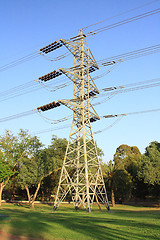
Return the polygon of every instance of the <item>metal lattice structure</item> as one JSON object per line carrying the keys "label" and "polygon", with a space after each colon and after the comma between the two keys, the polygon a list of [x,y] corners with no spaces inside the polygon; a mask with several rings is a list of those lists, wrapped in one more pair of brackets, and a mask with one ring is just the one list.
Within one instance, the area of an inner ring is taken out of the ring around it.
{"label": "metal lattice structure", "polygon": [[58,69],[64,74],[73,82],[73,86],[74,98],[70,100],[59,100],[59,103],[64,105],[73,111],[73,120],[67,147],[61,172],[57,193],[54,204],[54,211],[58,208],[61,203],[69,193],[72,198],[72,200],[76,209],[82,206],[89,212],[91,211],[94,200],[96,200],[100,208],[100,203],[102,203],[109,209],[109,205],[101,168],[99,159],[97,153],[97,148],[94,140],[91,125],[90,123],[100,119],[98,115],[95,111],[90,102],[90,97],[100,94],[90,75],[90,73],[98,69],[98,66],[92,54],[87,45],[86,37],[80,29],[79,35],[69,40],[60,40],[61,43],[66,46],[69,51],[74,55],[74,66],[68,70],[62,69]]}

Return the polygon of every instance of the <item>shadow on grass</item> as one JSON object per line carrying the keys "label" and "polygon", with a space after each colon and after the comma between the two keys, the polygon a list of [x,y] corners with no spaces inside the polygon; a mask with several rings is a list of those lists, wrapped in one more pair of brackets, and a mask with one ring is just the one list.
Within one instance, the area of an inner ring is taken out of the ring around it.
{"label": "shadow on grass", "polygon": [[[36,237],[39,239],[47,239],[51,240],[56,239],[76,239],[80,240],[93,239],[106,239],[110,240],[127,239],[153,239],[157,240],[160,239],[160,234],[158,237],[159,227],[159,222],[153,223],[154,217],[157,216],[157,220],[158,222],[158,211],[148,212],[143,211],[139,212],[135,212],[126,210],[115,210],[110,212],[94,210],[91,214],[87,214],[85,210],[75,211],[74,209],[62,207],[57,211],[53,213],[49,213],[52,209],[49,207],[43,207],[42,208],[38,207],[33,210],[20,207],[12,208],[5,208],[0,211],[1,214],[6,214],[11,217],[11,221],[8,223],[10,228],[10,233],[17,235],[21,235],[26,236],[28,240],[32,237]],[[0,226],[2,224],[0,221]]]}

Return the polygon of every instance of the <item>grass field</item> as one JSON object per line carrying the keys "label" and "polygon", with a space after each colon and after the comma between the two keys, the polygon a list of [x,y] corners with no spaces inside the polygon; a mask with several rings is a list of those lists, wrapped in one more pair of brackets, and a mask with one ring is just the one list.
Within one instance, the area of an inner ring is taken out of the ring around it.
{"label": "grass field", "polygon": [[160,209],[153,208],[135,207],[120,205],[117,206],[109,212],[104,208],[101,211],[94,205],[92,212],[88,213],[84,210],[75,211],[72,205],[66,205],[62,204],[57,212],[51,213],[53,207],[46,205],[36,205],[33,210],[26,207],[11,205],[13,204],[6,204],[1,206],[0,213],[2,215],[6,215],[9,217],[0,217],[0,229],[10,234],[25,236],[29,239],[33,237],[40,239],[54,240],[71,239],[82,240],[97,239],[120,240],[118,239],[141,240],[151,239],[153,240],[160,239]]}

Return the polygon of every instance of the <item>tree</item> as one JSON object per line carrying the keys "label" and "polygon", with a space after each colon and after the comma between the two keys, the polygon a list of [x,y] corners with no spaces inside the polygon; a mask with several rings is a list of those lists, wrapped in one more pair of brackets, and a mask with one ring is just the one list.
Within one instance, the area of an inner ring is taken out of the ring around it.
{"label": "tree", "polygon": [[120,145],[116,150],[116,152],[114,156],[114,162],[117,169],[125,169],[129,174],[130,172],[131,176],[136,177],[137,173],[138,170],[140,165],[141,159],[141,154],[139,150],[136,146],[130,146],[123,144],[124,145]]}
{"label": "tree", "polygon": [[103,175],[104,179],[108,186],[107,191],[108,189],[108,187],[111,191],[111,197],[112,207],[115,207],[115,165],[111,162],[113,161],[109,161],[109,163],[107,164],[103,164],[102,167]]}
{"label": "tree", "polygon": [[[117,184],[119,184],[119,186],[116,190],[120,192],[120,189],[122,189],[121,194],[122,192],[123,197],[123,199],[125,195],[127,199],[131,194],[135,193],[137,189],[137,185],[138,181],[137,174],[140,167],[141,159],[141,154],[139,150],[136,146],[130,146],[123,144],[116,149],[116,152],[114,156],[114,161],[116,172],[116,174],[119,174],[119,177],[118,175],[116,176],[115,174],[115,178],[118,179]],[[122,182],[122,185],[118,183],[120,182],[118,181]],[[125,194],[123,194],[123,191],[125,191]],[[123,188],[124,186],[124,190]]]}
{"label": "tree", "polygon": [[0,136],[0,170],[0,203],[1,205],[1,200],[2,192],[4,188],[14,174],[19,172],[18,171],[19,167],[20,167],[23,160],[23,159],[27,157],[30,158],[42,147],[42,145],[37,137],[31,137],[28,133],[28,131],[24,130],[21,129],[17,135],[18,136],[14,136],[10,131],[6,130],[4,135]]}
{"label": "tree", "polygon": [[[63,162],[66,150],[67,145],[67,141],[66,138],[58,138],[57,136],[53,135],[52,137],[51,144],[45,150],[46,159],[53,159],[54,163],[54,168],[59,170],[54,172],[47,177],[43,180],[42,188],[42,195],[49,200],[51,195],[55,195],[57,190],[58,185],[60,176],[60,172]],[[47,161],[49,160],[45,160]]]}
{"label": "tree", "polygon": [[4,188],[9,181],[12,176],[16,173],[15,168],[19,159],[23,157],[23,152],[21,152],[17,150],[18,146],[18,138],[11,133],[11,132],[6,130],[4,134],[5,135],[0,136],[0,205],[1,207],[2,193]]}
{"label": "tree", "polygon": [[160,143],[156,142],[158,141],[152,141],[148,147],[146,147],[145,152],[142,157],[141,170],[140,170],[138,175],[140,179],[143,179],[144,183],[148,183],[150,185],[160,185]]}
{"label": "tree", "polygon": [[[18,175],[18,180],[20,184],[22,189],[26,189],[28,199],[30,207],[32,208],[34,207],[34,203],[41,185],[42,181],[49,176],[54,172],[54,173],[60,170],[62,165],[62,161],[64,158],[65,151],[66,147],[66,139],[56,138],[58,137],[54,136],[53,135],[51,145],[47,148],[43,149],[36,153],[33,157],[29,158],[25,158],[21,164],[20,171]],[[33,192],[33,194],[30,193]]]}
{"label": "tree", "polygon": [[118,201],[123,201],[129,198],[131,194],[132,179],[130,174],[124,169],[117,169],[115,165],[116,164],[111,161],[109,161],[105,168],[103,166],[104,176],[105,182],[107,186],[107,190],[110,190],[111,194],[111,199],[112,205],[114,208],[115,204],[115,200]]}
{"label": "tree", "polygon": [[[18,181],[22,189],[26,189],[26,190],[30,208],[34,208],[34,203],[41,185],[42,180],[49,175],[55,170],[52,164],[51,164],[47,161],[46,163],[46,159],[42,157],[43,158],[37,156],[36,158],[32,157],[33,158],[29,158],[23,159],[23,163],[20,169],[20,171],[18,175]],[[34,190],[34,192],[32,195],[30,189]],[[56,169],[56,171],[58,170],[60,169]]]}

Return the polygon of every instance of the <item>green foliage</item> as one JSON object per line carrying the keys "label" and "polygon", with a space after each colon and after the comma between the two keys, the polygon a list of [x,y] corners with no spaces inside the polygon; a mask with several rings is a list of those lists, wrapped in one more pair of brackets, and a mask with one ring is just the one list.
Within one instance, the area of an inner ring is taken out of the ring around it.
{"label": "green foliage", "polygon": [[17,150],[18,145],[18,141],[17,137],[13,135],[10,131],[5,131],[4,135],[0,136],[0,183],[6,184],[5,183],[5,181],[14,174],[14,167],[19,156],[19,155],[16,150]]}
{"label": "green foliage", "polygon": [[124,169],[117,169],[115,164],[110,161],[109,162],[105,167],[105,170],[103,166],[104,178],[106,183],[107,189],[110,193],[111,196],[111,192],[114,192],[115,194],[116,201],[123,201],[129,199],[130,195],[131,195],[132,185],[132,178],[130,174]]}
{"label": "green foliage", "polygon": [[40,177],[41,179],[41,174],[38,170],[38,164],[35,158],[24,158],[23,160],[23,164],[21,161],[21,168],[20,166],[18,177],[17,175],[18,181],[22,189],[25,189],[26,184],[29,188],[32,186],[33,186],[38,183],[39,179]]}
{"label": "green foliage", "polygon": [[140,166],[141,158],[141,154],[139,150],[136,146],[131,146],[133,147],[123,144],[116,149],[116,153],[114,155],[113,163],[109,161],[108,168],[108,176],[106,181],[108,186],[110,190],[114,191],[115,193],[116,200],[127,200],[131,197],[133,190],[133,188],[135,192],[137,177],[137,173]]}
{"label": "green foliage", "polygon": [[151,185],[157,184],[160,185],[160,143],[159,143],[155,141],[153,143],[152,141],[148,147],[146,147],[145,153],[144,153],[142,158],[141,169],[138,174],[139,178],[144,180],[144,183],[147,183]]}
{"label": "green foliage", "polygon": [[123,201],[127,200],[131,197],[131,193],[133,184],[131,175],[125,170],[121,169],[116,169],[114,175],[114,188],[116,199],[119,201]]}
{"label": "green foliage", "polygon": [[40,148],[42,145],[38,139],[37,137],[31,137],[28,133],[28,131],[25,131],[21,129],[17,136],[14,136],[10,131],[6,130],[4,135],[0,136],[0,182],[5,181],[5,179],[11,176],[15,173],[16,173],[15,168],[22,161],[23,157],[32,157],[33,154],[37,153]]}
{"label": "green foliage", "polygon": [[45,198],[49,200],[51,195],[56,193],[60,176],[60,173],[64,158],[66,150],[67,144],[67,140],[64,138],[58,138],[57,136],[53,135],[52,138],[51,145],[50,145],[42,151],[42,155],[43,155],[42,159],[44,159],[47,164],[51,166],[53,163],[53,169],[56,170],[58,169],[58,171],[54,171],[54,172],[43,179],[43,182],[41,188],[41,192],[43,200]]}
{"label": "green foliage", "polygon": [[124,145],[125,144],[121,145],[116,149],[116,152],[114,156],[114,162],[117,169],[124,169],[134,177],[136,177],[137,173],[138,170],[140,165],[141,159],[141,154],[139,150],[136,146],[132,146]]}

